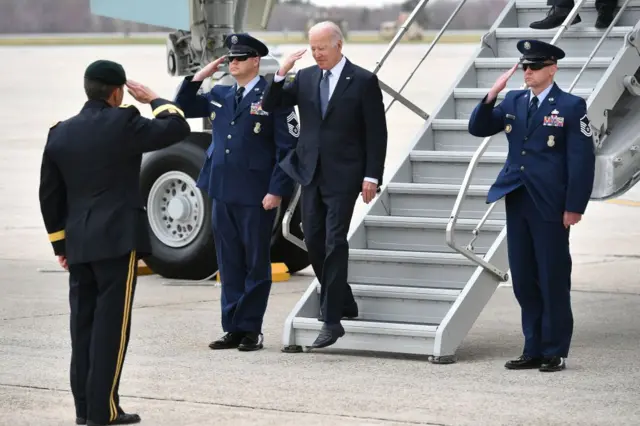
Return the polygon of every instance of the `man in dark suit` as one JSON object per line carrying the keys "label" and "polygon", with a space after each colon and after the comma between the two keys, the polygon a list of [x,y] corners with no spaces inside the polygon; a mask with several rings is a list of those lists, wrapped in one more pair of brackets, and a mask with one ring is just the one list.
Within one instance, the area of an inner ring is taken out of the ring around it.
{"label": "man in dark suit", "polygon": [[499,105],[494,106],[498,94],[503,90],[518,64],[501,76],[472,113],[469,123],[469,132],[475,136],[486,137],[505,131],[509,142],[509,150],[506,162],[489,192],[487,202],[493,203],[505,196],[508,252],[514,292],[522,310],[522,325],[525,342],[522,356],[505,364],[507,369],[524,369],[537,368],[541,371],[552,372],[564,369],[572,337],[573,319],[570,298],[572,261],[569,246],[570,226],[577,224],[586,210],[592,190],[595,171],[595,153],[585,100],[562,90],[554,82],[557,62],[566,55],[560,48],[537,40],[521,40],[517,47],[524,55],[520,58],[528,90],[510,90]]}
{"label": "man in dark suit", "polygon": [[222,286],[221,304],[223,336],[209,345],[211,349],[237,349],[243,351],[255,351],[263,348],[262,326],[272,283],[270,252],[272,231],[278,207],[283,197],[291,194],[295,182],[276,164],[296,147],[299,128],[296,113],[292,107],[279,108],[270,114],[260,107],[266,81],[259,73],[261,57],[268,55],[268,49],[263,43],[247,34],[229,34],[224,42],[228,50],[229,70],[237,82],[232,85],[215,85],[209,93],[198,94],[202,81],[216,72],[224,57],[212,62],[192,77],[185,77],[175,100],[184,110],[187,117],[212,117],[212,141],[197,184],[212,200],[212,225]]}
{"label": "man in dark suit", "polygon": [[347,236],[356,200],[361,192],[365,203],[369,203],[375,196],[378,187],[382,181],[387,142],[387,128],[381,90],[376,75],[350,62],[342,53],[343,37],[338,26],[330,22],[321,22],[309,30],[309,43],[317,65],[300,70],[292,81],[285,84],[284,77],[305,51],[300,51],[287,58],[265,92],[263,106],[264,111],[271,111],[278,107],[298,106],[302,127],[299,145],[280,164],[285,171],[303,186],[301,206],[304,237],[313,269],[321,285],[321,317],[324,321],[320,334],[312,346],[318,348],[333,345],[344,333],[340,318],[358,316],[358,308],[347,280],[348,250]]}
{"label": "man in dark suit", "polygon": [[[70,381],[76,409],[76,424],[106,425],[139,423],[140,417],[136,414],[127,414],[120,408],[118,392],[121,372],[128,346],[131,323],[131,312],[137,277],[137,261],[151,252],[146,213],[139,191],[139,176],[142,153],[160,149],[183,140],[190,132],[190,127],[179,108],[138,83],[127,81],[124,69],[117,63],[101,60],[89,65],[85,72],[85,90],[88,100],[78,114],[50,128],[42,159],[39,193],[41,211],[49,238],[59,262],[70,274],[70,326],[72,347]],[[151,105],[155,119],[143,118],[136,107],[122,105],[125,82],[131,95],[139,102]]]}
{"label": "man in dark suit", "polygon": [[[547,0],[547,5],[551,6],[545,18],[541,20],[532,22],[530,28],[543,30],[559,27],[567,17],[575,5],[574,0]],[[595,5],[597,12],[595,27],[599,29],[605,29],[612,23],[614,16],[614,12],[617,6],[617,0],[595,0]],[[580,15],[577,13],[572,23],[574,25],[581,22]]]}

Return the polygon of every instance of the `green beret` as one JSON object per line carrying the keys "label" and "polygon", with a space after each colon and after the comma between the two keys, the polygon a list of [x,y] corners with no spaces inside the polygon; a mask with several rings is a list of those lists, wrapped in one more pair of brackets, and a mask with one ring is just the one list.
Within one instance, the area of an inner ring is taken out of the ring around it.
{"label": "green beret", "polygon": [[97,60],[89,65],[86,70],[84,77],[91,80],[98,81],[107,85],[120,86],[125,84],[127,80],[124,68],[118,63],[106,60]]}

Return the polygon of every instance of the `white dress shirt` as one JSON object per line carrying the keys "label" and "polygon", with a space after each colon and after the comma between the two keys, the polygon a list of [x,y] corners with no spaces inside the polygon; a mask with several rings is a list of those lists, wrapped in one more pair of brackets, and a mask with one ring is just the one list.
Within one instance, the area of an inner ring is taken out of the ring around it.
{"label": "white dress shirt", "polygon": [[[336,87],[342,72],[346,63],[346,57],[343,55],[340,61],[330,70],[331,74],[329,77],[329,96],[327,101],[329,101]],[[281,76],[276,73],[274,76],[274,82],[276,83],[282,81],[285,77]],[[365,177],[365,181],[371,182],[377,185],[379,180],[369,177]],[[327,72],[323,70],[323,76]]]}

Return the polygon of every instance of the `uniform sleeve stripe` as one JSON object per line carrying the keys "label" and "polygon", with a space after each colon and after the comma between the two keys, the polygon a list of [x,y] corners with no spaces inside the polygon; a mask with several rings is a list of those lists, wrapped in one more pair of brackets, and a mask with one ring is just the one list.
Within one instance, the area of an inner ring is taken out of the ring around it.
{"label": "uniform sleeve stripe", "polygon": [[154,116],[158,115],[162,112],[167,111],[170,113],[177,113],[184,117],[184,112],[179,108],[172,104],[166,104],[157,108],[152,112]]}
{"label": "uniform sleeve stripe", "polygon": [[63,230],[59,231],[52,233],[49,234],[49,239],[51,243],[56,242],[65,239],[65,232],[66,231]]}

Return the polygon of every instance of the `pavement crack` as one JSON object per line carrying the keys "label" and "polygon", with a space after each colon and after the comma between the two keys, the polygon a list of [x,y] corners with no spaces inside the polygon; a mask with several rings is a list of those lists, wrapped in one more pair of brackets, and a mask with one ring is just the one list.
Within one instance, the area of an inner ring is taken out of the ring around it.
{"label": "pavement crack", "polygon": [[[294,410],[271,407],[257,407],[241,404],[233,404],[196,400],[169,398],[146,396],[138,396],[121,394],[120,398],[128,398],[142,400],[164,402],[186,403],[200,405],[216,407],[235,408],[260,411],[265,411],[279,413],[313,415],[325,417],[335,417],[345,419],[392,422],[398,424],[432,426],[451,426],[441,423],[426,423],[418,421],[402,420],[382,417],[368,416],[363,416],[335,413],[326,413],[307,410]],[[0,387],[57,392],[71,394],[70,390],[51,387],[0,383]]]}

